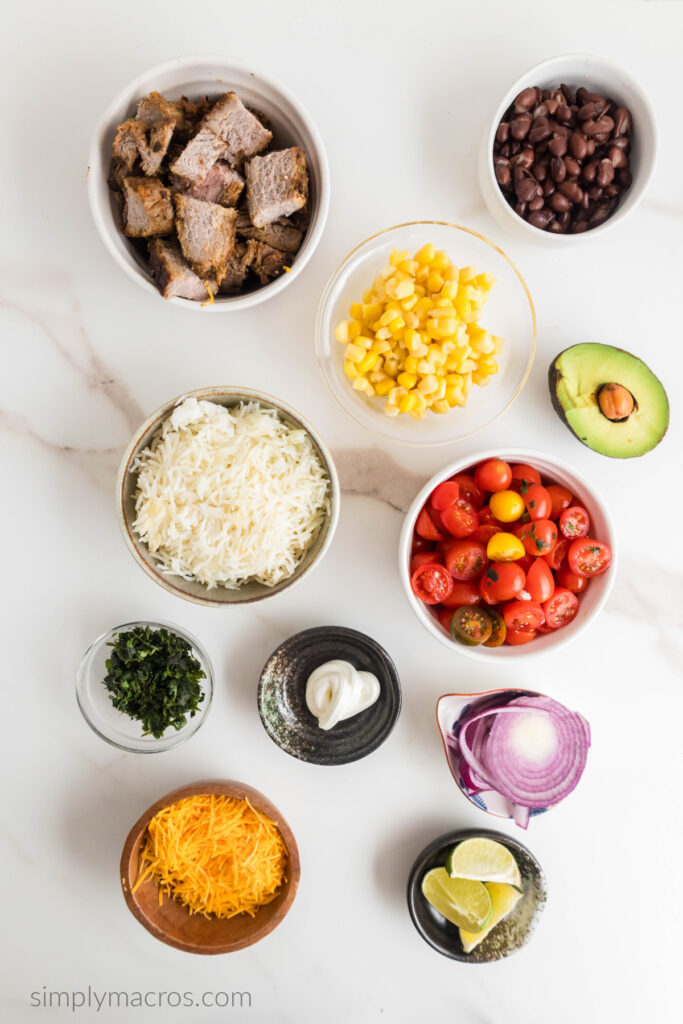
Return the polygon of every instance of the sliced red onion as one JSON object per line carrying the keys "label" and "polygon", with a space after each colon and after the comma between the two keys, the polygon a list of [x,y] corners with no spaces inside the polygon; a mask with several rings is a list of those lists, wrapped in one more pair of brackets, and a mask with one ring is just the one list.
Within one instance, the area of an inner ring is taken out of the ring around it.
{"label": "sliced red onion", "polygon": [[513,816],[518,825],[526,829],[531,810],[543,809],[558,803],[575,788],[585,767],[590,739],[589,725],[583,717],[550,698],[531,692],[507,691],[470,706],[459,720],[449,743],[458,750],[463,781],[470,794],[493,789],[513,804]]}

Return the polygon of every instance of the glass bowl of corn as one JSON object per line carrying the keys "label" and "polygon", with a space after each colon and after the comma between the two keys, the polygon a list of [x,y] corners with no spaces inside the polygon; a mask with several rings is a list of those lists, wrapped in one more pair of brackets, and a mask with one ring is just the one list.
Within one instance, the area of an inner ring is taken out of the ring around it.
{"label": "glass bowl of corn", "polygon": [[533,303],[524,279],[504,251],[480,234],[464,227],[438,220],[399,224],[371,236],[352,250],[333,274],[322,295],[316,322],[316,352],[321,371],[334,398],[355,421],[375,433],[398,442],[420,446],[444,444],[471,436],[495,420],[518,396],[530,372],[536,344],[536,323]]}

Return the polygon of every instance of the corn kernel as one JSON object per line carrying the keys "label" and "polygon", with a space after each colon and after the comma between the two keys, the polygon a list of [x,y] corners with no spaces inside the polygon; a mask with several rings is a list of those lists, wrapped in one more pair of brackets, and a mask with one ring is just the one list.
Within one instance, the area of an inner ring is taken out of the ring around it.
{"label": "corn kernel", "polygon": [[356,390],[363,392],[369,396],[373,396],[375,392],[373,386],[363,377],[358,377],[353,382],[352,387]]}
{"label": "corn kernel", "polygon": [[418,385],[418,390],[424,395],[430,395],[438,390],[438,382],[436,378],[433,374],[428,374],[421,379]]}
{"label": "corn kernel", "polygon": [[385,375],[384,379],[378,382],[374,385],[376,394],[382,396],[388,395],[389,391],[394,387],[394,379]]}
{"label": "corn kernel", "polygon": [[345,359],[344,364],[344,368],[346,375],[352,379],[355,379],[359,375],[356,363],[349,359]]}
{"label": "corn kernel", "polygon": [[441,275],[437,271],[433,270],[429,275],[427,279],[427,287],[430,292],[439,292],[445,283]]}
{"label": "corn kernel", "polygon": [[408,373],[415,374],[417,371],[418,362],[418,358],[414,355],[410,355],[406,357],[404,363],[405,369]]}
{"label": "corn kernel", "polygon": [[399,399],[398,405],[400,413],[409,413],[415,408],[416,402],[416,398],[414,394],[407,394]]}
{"label": "corn kernel", "polygon": [[363,304],[358,302],[353,302],[350,307],[350,315],[352,319],[361,320],[364,318],[363,309]]}
{"label": "corn kernel", "polygon": [[364,374],[374,369],[376,366],[380,357],[376,352],[368,351],[360,362],[357,364],[359,373]]}
{"label": "corn kernel", "polygon": [[449,281],[447,280],[441,290],[441,297],[450,301],[451,302],[455,299],[458,289],[457,281]]}
{"label": "corn kernel", "polygon": [[362,324],[356,320],[352,320],[349,326],[349,341],[352,341],[359,337],[362,332]]}
{"label": "corn kernel", "polygon": [[414,260],[420,264],[428,264],[433,260],[435,253],[435,248],[433,244],[428,243],[415,253]]}
{"label": "corn kernel", "polygon": [[440,270],[445,269],[452,265],[447,253],[443,249],[435,252],[431,263],[433,270]]}
{"label": "corn kernel", "polygon": [[431,408],[434,413],[440,414],[444,414],[448,412],[450,407],[444,398],[433,402]]}
{"label": "corn kernel", "polygon": [[404,371],[397,376],[397,383],[408,390],[414,388],[417,383],[417,375],[414,373]]}
{"label": "corn kernel", "polygon": [[472,266],[466,266],[468,267],[461,268],[459,272],[459,280],[461,284],[468,282],[474,279],[476,275],[476,269]]}
{"label": "corn kernel", "polygon": [[345,359],[358,364],[365,356],[365,350],[360,346],[353,343],[348,343],[345,352]]}
{"label": "corn kernel", "polygon": [[343,320],[338,323],[335,329],[335,337],[338,342],[343,343],[347,343],[349,340],[349,321]]}

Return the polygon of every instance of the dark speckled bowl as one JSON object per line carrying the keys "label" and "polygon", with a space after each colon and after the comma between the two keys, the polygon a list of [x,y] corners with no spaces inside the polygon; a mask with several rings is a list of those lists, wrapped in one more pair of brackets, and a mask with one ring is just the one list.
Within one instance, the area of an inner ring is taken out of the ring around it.
{"label": "dark speckled bowl", "polygon": [[[452,959],[469,963],[485,963],[503,959],[526,945],[533,933],[547,898],[546,881],[540,865],[528,849],[515,839],[499,832],[490,830],[462,829],[445,834],[431,842],[418,856],[411,870],[407,892],[408,907],[415,927],[425,941],[440,953]],[[523,895],[511,913],[498,924],[474,950],[465,954],[459,935],[459,928],[444,918],[423,896],[421,887],[424,876],[432,868],[444,866],[449,852],[455,844],[472,837],[484,837],[497,841],[508,848],[519,866],[522,882]]]}
{"label": "dark speckled bowl", "polygon": [[[261,720],[271,739],[287,753],[301,760],[322,765],[339,765],[360,759],[377,749],[385,740],[395,725],[401,708],[401,693],[399,679],[394,663],[385,650],[373,639],[355,630],[336,626],[326,626],[306,630],[289,638],[273,652],[262,671],[258,689],[258,703]],[[368,671],[375,674],[380,684],[380,697],[371,707],[339,723],[328,731],[320,729],[316,718],[308,709],[305,698],[306,684],[311,673],[322,664],[333,659],[345,659],[360,671]]]}

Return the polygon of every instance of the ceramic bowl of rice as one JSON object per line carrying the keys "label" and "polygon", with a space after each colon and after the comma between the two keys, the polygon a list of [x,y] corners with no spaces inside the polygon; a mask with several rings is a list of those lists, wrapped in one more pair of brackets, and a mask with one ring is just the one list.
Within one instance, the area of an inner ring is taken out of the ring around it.
{"label": "ceramic bowl of rice", "polygon": [[155,411],[137,431],[123,457],[117,478],[116,497],[118,518],[127,547],[142,570],[169,593],[208,607],[255,602],[276,596],[309,574],[327,552],[337,525],[340,500],[339,483],[331,455],[315,429],[294,409],[268,394],[240,388],[216,387],[193,391],[174,398]]}

